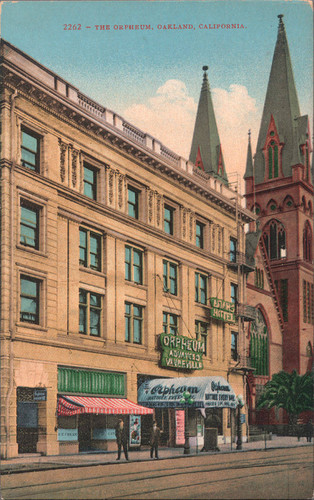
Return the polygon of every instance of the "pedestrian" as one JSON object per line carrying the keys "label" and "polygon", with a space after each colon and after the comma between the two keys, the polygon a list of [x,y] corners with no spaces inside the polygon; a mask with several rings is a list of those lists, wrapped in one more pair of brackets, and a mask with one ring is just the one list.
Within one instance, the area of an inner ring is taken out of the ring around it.
{"label": "pedestrian", "polygon": [[155,450],[155,458],[157,459],[159,458],[158,454],[158,450],[160,437],[161,432],[158,426],[156,421],[153,421],[153,425],[151,433],[150,442],[151,447],[150,452],[151,459],[153,456]]}
{"label": "pedestrian", "polygon": [[313,430],[312,419],[309,419],[305,426],[305,430],[307,442],[311,442],[313,433]]}
{"label": "pedestrian", "polygon": [[128,460],[127,437],[126,431],[124,425],[123,419],[119,419],[115,429],[116,439],[118,447],[118,456],[116,460],[120,460],[121,454],[121,449],[123,446],[124,456],[125,454],[125,459]]}

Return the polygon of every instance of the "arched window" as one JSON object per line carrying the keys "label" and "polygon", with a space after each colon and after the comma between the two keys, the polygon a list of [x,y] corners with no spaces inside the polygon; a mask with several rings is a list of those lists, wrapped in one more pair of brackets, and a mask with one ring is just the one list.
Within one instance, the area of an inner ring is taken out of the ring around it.
{"label": "arched window", "polygon": [[303,232],[303,256],[304,260],[308,261],[312,261],[312,230],[310,225],[308,221],[306,221]]}
{"label": "arched window", "polygon": [[272,260],[286,258],[286,236],[284,226],[277,220],[270,220],[265,226],[263,232],[263,237],[267,252],[270,259]]}
{"label": "arched window", "polygon": [[266,376],[269,375],[268,343],[268,331],[266,321],[261,311],[258,308],[256,320],[251,323],[250,330],[250,355],[252,367],[255,368],[254,375],[262,375]]}

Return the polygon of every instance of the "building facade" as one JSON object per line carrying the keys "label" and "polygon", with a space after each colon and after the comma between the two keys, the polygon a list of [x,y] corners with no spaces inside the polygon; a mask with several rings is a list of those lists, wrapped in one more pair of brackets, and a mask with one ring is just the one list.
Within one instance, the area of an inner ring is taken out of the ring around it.
{"label": "building facade", "polygon": [[[157,140],[128,123],[120,116],[95,102],[66,81],[7,42],[1,41],[1,50],[1,420],[1,457],[8,458],[24,453],[60,454],[89,449],[112,449],[114,437],[113,431],[117,413],[130,414],[130,428],[138,424],[133,415],[142,415],[142,443],[153,416],[137,405],[139,386],[152,379],[178,377],[224,377],[236,395],[246,395],[245,366],[247,349],[244,328],[246,313],[234,314],[246,308],[246,274],[255,267],[246,267],[244,226],[256,217],[241,205],[240,196],[229,188],[219,143],[210,156],[218,163],[207,171],[176,155]],[[164,445],[178,445],[176,408],[157,408],[154,414],[163,430]],[[232,435],[232,408],[220,409],[220,436],[229,442]],[[191,408],[190,421],[192,439],[203,433],[201,413]],[[206,153],[201,144],[199,149],[204,164]],[[209,123],[214,111],[207,107]],[[210,97],[209,87],[202,90]],[[99,408],[106,403],[106,411]],[[113,409],[119,403],[119,412]]]}

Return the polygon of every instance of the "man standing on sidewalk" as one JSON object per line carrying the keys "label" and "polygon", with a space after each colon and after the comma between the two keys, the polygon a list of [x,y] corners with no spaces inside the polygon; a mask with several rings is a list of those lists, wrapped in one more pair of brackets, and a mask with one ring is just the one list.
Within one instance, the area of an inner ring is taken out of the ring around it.
{"label": "man standing on sidewalk", "polygon": [[116,439],[118,447],[118,455],[117,460],[120,460],[121,454],[121,449],[123,446],[123,449],[126,460],[130,460],[128,459],[127,440],[127,435],[124,427],[124,423],[122,419],[119,419],[118,423],[117,423],[115,431],[116,435]]}
{"label": "man standing on sidewalk", "polygon": [[155,458],[158,459],[158,451],[160,436],[161,431],[160,430],[158,426],[156,421],[154,421],[153,424],[153,429],[152,427],[150,442],[151,446],[150,455],[152,459],[153,457],[154,449],[155,451]]}

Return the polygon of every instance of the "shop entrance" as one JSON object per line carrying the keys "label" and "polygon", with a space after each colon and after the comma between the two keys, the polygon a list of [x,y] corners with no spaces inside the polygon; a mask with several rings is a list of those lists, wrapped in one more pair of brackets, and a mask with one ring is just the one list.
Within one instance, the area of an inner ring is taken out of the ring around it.
{"label": "shop entrance", "polygon": [[37,402],[34,401],[34,389],[30,388],[19,387],[17,390],[17,433],[18,453],[37,453],[38,431],[38,407]]}
{"label": "shop entrance", "polygon": [[89,414],[81,414],[79,415],[78,416],[78,435],[79,447],[79,451],[87,451],[91,449],[91,415]]}

